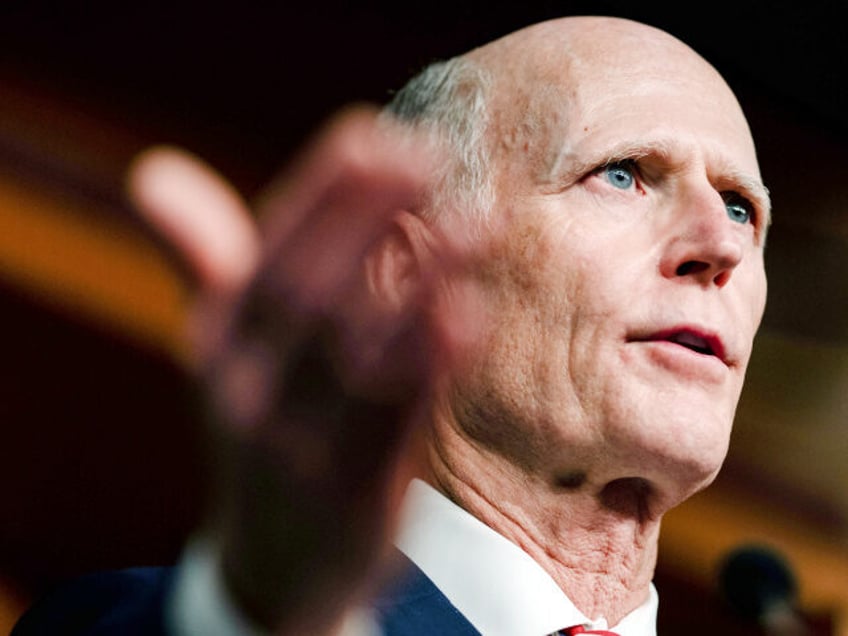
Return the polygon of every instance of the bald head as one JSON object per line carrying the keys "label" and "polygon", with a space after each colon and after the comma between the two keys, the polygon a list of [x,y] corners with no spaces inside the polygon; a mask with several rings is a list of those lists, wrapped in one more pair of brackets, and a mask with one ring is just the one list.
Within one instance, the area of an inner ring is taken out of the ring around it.
{"label": "bald head", "polygon": [[[630,112],[641,112],[641,128],[649,129],[655,109],[643,109],[646,100],[655,100],[659,96],[691,111],[693,118],[706,116],[733,133],[754,158],[754,150],[748,126],[735,96],[717,71],[689,46],[660,29],[629,20],[605,17],[569,17],[540,23],[513,33],[468,53],[467,59],[492,77],[489,98],[489,151],[497,164],[508,171],[524,168],[526,179],[562,182],[564,169],[575,177],[590,166],[580,162],[574,147],[585,132],[597,132]],[[748,164],[753,179],[759,178],[755,162]],[[519,164],[515,162],[517,152],[522,156]]]}
{"label": "bald head", "polygon": [[660,55],[686,55],[701,59],[702,64],[710,66],[686,44],[664,31],[645,24],[622,18],[594,16],[574,16],[550,20],[538,23],[514,32],[469,52],[467,56],[490,68],[527,67],[528,63],[535,68],[544,67],[550,62],[570,57],[573,62],[578,64],[583,60],[591,61],[606,58],[617,51],[628,53],[631,59],[652,57]]}
{"label": "bald head", "polygon": [[474,50],[463,56],[494,77],[493,107],[495,111],[524,113],[524,101],[516,102],[516,97],[533,100],[533,96],[554,94],[561,98],[573,100],[582,96],[576,87],[605,88],[611,83],[627,83],[634,94],[645,90],[655,81],[679,84],[690,83],[698,84],[701,90],[722,92],[729,102],[736,103],[718,72],[690,47],[662,30],[640,23],[620,18],[579,16],[550,20],[517,31]]}
{"label": "bald head", "polygon": [[[589,167],[577,160],[573,143],[582,131],[602,129],[609,117],[619,116],[622,96],[630,97],[635,111],[646,94],[652,98],[661,93],[692,111],[694,117],[703,112],[731,130],[754,158],[754,149],[747,123],[734,95],[718,72],[689,46],[660,29],[622,18],[579,16],[550,20],[524,28],[448,61],[431,66],[401,90],[388,109],[403,118],[434,126],[448,141],[454,161],[446,164],[431,208],[457,207],[448,201],[461,201],[458,207],[473,211],[468,216],[485,218],[499,193],[498,181],[503,181],[502,170],[525,169],[524,178],[555,182],[563,178],[562,170],[576,174]],[[760,176],[755,162],[747,167],[755,188]],[[764,204],[768,207],[765,188],[759,188]]]}
{"label": "bald head", "polygon": [[[517,31],[447,63],[426,83],[430,92],[415,117],[451,127],[454,142],[476,140],[478,182],[489,188],[485,211],[499,222],[482,231],[485,255],[477,278],[493,308],[486,349],[470,377],[457,378],[454,415],[465,438],[473,439],[521,470],[550,479],[557,470],[596,474],[602,486],[606,477],[638,477],[663,492],[664,505],[680,501],[713,479],[723,460],[746,363],[766,299],[762,249],[769,207],[748,125],[735,96],[716,70],[692,49],[662,30],[620,18],[572,17],[545,22]],[[659,372],[634,343],[692,329],[723,334],[709,361],[723,358],[716,374],[684,376],[659,352]],[[476,110],[444,107],[445,103],[461,104],[474,95]],[[446,171],[463,175],[462,153]],[[599,457],[618,457],[614,466],[602,466]],[[621,362],[632,357],[634,367],[624,373]]]}

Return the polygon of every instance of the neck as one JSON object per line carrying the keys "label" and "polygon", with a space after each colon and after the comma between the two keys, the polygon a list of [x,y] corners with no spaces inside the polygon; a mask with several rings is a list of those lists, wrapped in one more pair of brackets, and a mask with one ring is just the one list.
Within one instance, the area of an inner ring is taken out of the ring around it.
{"label": "neck", "polygon": [[644,480],[595,478],[591,471],[575,473],[568,479],[554,479],[519,468],[465,439],[452,427],[441,428],[435,426],[430,445],[430,483],[460,506],[526,551],[554,580],[573,603],[589,618],[603,617],[612,625],[647,600],[655,566],[660,519],[651,509],[651,493]]}

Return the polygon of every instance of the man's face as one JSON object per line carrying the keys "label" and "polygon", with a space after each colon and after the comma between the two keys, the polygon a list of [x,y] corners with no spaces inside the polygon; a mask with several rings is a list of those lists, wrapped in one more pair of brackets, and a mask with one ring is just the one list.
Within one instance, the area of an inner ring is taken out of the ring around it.
{"label": "man's face", "polygon": [[620,73],[608,56],[594,64],[543,70],[534,77],[516,72],[500,80],[494,125],[497,202],[493,214],[505,221],[491,240],[479,281],[492,316],[486,344],[474,372],[457,385],[459,424],[483,447],[547,478],[582,470],[599,481],[638,476],[667,489],[672,497],[683,498],[710,481],[723,461],[748,359],[765,304],[766,290],[763,253],[768,207],[746,122],[729,90],[700,59],[670,56],[629,63]]}

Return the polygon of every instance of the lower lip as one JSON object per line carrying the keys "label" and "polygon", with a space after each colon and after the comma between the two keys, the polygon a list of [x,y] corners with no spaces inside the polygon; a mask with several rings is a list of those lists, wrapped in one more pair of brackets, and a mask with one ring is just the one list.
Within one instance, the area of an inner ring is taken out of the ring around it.
{"label": "lower lip", "polygon": [[658,340],[656,341],[648,341],[630,342],[645,352],[652,362],[680,376],[695,380],[717,382],[724,380],[728,368],[717,356],[701,353],[670,341]]}

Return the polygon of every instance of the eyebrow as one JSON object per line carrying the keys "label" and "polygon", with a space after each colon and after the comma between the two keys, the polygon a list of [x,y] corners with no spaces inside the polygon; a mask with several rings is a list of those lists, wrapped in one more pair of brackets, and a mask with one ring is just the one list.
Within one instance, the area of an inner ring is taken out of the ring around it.
{"label": "eyebrow", "polygon": [[[548,176],[550,181],[570,184],[597,167],[624,160],[636,160],[651,156],[670,161],[675,153],[672,141],[660,139],[650,140],[625,140],[606,147],[600,151],[579,156],[572,146],[564,148],[555,154],[551,161]],[[722,171],[719,181],[739,191],[753,202],[763,218],[763,227],[767,228],[771,223],[771,204],[769,190],[760,179],[744,171],[729,167]]]}
{"label": "eyebrow", "polygon": [[594,168],[623,160],[637,160],[647,156],[670,157],[672,154],[669,143],[659,140],[645,141],[622,141],[593,152],[576,152],[574,147],[570,146],[555,153],[550,164],[550,169],[548,175],[551,181],[571,183],[584,175]]}

